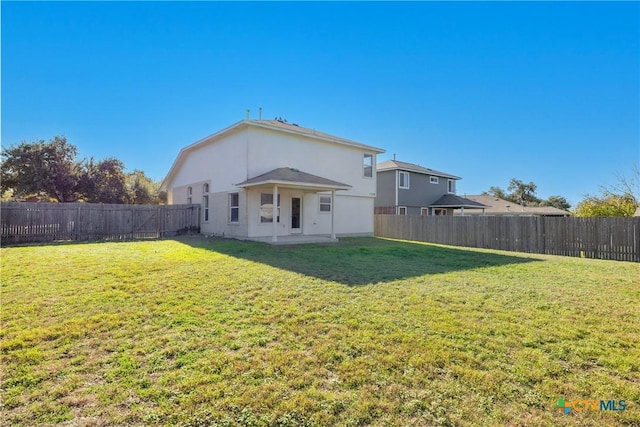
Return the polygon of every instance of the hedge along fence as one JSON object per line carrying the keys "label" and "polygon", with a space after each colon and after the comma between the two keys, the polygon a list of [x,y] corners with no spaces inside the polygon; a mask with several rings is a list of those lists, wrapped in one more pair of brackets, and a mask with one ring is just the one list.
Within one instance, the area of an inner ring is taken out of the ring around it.
{"label": "hedge along fence", "polygon": [[36,243],[58,241],[80,241],[125,240],[158,238],[199,231],[200,223],[200,205],[195,204],[185,205],[132,205],[76,203],[39,203],[1,202],[0,207],[1,244]]}
{"label": "hedge along fence", "polygon": [[513,251],[592,258],[611,260],[640,262],[640,217],[612,217],[584,218],[572,217],[476,216],[415,216],[375,215],[374,226],[375,236],[461,246]]}

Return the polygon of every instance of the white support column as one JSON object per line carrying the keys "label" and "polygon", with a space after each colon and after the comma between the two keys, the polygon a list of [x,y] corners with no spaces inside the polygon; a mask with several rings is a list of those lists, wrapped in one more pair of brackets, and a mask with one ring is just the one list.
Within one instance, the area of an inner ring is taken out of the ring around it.
{"label": "white support column", "polygon": [[277,242],[277,238],[278,226],[277,222],[278,214],[278,186],[274,184],[273,191],[272,214],[272,242]]}
{"label": "white support column", "polygon": [[331,238],[334,239],[336,238],[335,229],[334,219],[335,217],[335,190],[332,190],[331,193]]}
{"label": "white support column", "polygon": [[464,206],[462,206],[461,209],[461,216],[464,216]]}

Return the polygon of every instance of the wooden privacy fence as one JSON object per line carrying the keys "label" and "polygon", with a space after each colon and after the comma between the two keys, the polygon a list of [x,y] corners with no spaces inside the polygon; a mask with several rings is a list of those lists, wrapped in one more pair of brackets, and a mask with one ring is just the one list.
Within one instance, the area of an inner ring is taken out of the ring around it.
{"label": "wooden privacy fence", "polygon": [[640,217],[609,217],[605,218],[549,217],[455,216],[415,216],[375,215],[374,228],[376,236],[460,246],[485,248],[512,251],[593,258],[611,260],[640,262]]}
{"label": "wooden privacy fence", "polygon": [[38,203],[2,202],[0,206],[1,228],[1,241],[4,246],[8,244],[65,241],[125,240],[157,238],[199,231],[200,219],[200,205],[165,205],[161,206],[147,205],[96,204],[84,203]]}

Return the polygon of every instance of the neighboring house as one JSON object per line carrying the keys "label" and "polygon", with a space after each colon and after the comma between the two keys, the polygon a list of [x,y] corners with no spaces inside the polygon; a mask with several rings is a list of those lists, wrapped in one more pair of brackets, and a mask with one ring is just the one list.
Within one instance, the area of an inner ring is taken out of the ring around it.
{"label": "neighboring house", "polygon": [[482,204],[456,195],[456,182],[461,179],[460,177],[414,164],[395,160],[389,160],[377,164],[377,194],[375,200],[375,212],[382,214],[415,215],[452,215],[455,209],[479,209],[485,208]]}
{"label": "neighboring house", "polygon": [[636,209],[634,215],[636,217],[640,217],[640,206],[636,207]]}
{"label": "neighboring house", "polygon": [[277,120],[246,120],[237,123],[182,149],[160,187],[168,192],[168,204],[199,203],[202,207],[201,233],[241,238],[267,238],[276,242],[278,236],[301,235],[325,235],[335,239],[336,235],[372,235],[374,198],[376,191],[376,156],[384,150]]}
{"label": "neighboring house", "polygon": [[[466,198],[487,206],[484,211],[483,215],[491,215],[495,216],[499,215],[516,216],[551,216],[562,217],[571,216],[570,212],[553,207],[545,206],[547,207],[524,206],[490,195],[467,195]],[[459,210],[454,213],[457,215],[462,214]],[[470,214],[478,214],[476,211]],[[465,211],[465,215],[470,213]]]}

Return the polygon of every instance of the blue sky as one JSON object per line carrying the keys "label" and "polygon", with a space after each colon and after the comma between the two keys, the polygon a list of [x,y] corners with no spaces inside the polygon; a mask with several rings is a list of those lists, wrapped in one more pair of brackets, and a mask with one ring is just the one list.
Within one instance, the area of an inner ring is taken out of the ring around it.
{"label": "blue sky", "polygon": [[492,186],[506,188],[511,177],[538,184],[538,196],[562,195],[575,205],[586,193],[597,193],[600,185],[616,183],[616,173],[630,174],[633,164],[640,162],[640,2],[601,3],[591,2],[478,2],[338,3],[100,2],[30,3],[2,1],[2,146],[62,135],[78,147],[82,157],[119,157],[129,169],[141,169],[156,180],[164,177],[181,147],[243,119],[248,108],[255,119],[261,106],[264,119],[279,116],[299,124],[388,150],[378,161],[396,158],[461,176],[458,194],[478,194]]}

